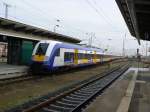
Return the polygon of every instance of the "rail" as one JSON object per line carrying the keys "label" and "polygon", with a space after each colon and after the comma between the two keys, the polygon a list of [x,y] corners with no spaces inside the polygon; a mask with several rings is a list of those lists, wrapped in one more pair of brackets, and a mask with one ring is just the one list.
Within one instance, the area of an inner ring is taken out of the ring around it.
{"label": "rail", "polygon": [[125,66],[118,67],[106,73],[105,75],[97,77],[83,84],[76,86],[73,88],[67,91],[49,99],[44,99],[44,101],[37,101],[34,105],[30,105],[30,107],[26,108],[24,108],[20,111],[27,112],[32,112],[36,111],[45,112],[45,111],[50,112],[76,112],[81,111],[82,108],[86,106],[85,105],[98,95],[102,93],[104,89],[105,90],[108,87],[118,78],[129,68],[129,65],[123,65]]}

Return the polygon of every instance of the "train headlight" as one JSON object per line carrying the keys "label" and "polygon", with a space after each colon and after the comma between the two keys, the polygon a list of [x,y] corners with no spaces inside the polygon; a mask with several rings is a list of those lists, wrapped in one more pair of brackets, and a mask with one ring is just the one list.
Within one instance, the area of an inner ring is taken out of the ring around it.
{"label": "train headlight", "polygon": [[48,61],[49,59],[49,57],[48,56],[40,55],[33,55],[32,58],[33,61],[43,62],[44,61]]}

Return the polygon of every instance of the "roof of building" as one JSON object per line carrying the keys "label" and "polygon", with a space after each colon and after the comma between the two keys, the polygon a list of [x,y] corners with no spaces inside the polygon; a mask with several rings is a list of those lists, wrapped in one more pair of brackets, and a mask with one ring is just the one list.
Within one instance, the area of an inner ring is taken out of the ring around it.
{"label": "roof of building", "polygon": [[149,23],[150,17],[150,0],[116,0],[116,1],[123,16],[125,21],[132,36],[136,37],[139,41],[141,39],[144,40],[150,40],[150,21]]}
{"label": "roof of building", "polygon": [[19,22],[18,22],[11,20],[0,17],[0,34],[3,35],[13,36],[16,37],[28,39],[35,40],[49,39],[62,41],[67,42],[74,43],[78,43],[82,40],[76,38],[60,34],[50,31],[44,29],[29,25]]}

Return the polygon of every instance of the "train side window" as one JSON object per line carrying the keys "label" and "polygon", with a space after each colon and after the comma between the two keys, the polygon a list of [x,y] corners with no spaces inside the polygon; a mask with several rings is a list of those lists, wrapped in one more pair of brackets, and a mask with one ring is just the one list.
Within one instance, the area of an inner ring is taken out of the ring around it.
{"label": "train side window", "polygon": [[97,57],[99,60],[101,56],[98,54],[97,53]]}
{"label": "train side window", "polygon": [[82,59],[82,53],[80,53],[80,59]]}
{"label": "train side window", "polygon": [[65,59],[70,59],[70,53],[69,52],[65,52],[65,56],[64,54]]}
{"label": "train side window", "polygon": [[78,53],[78,59],[81,59],[81,53]]}
{"label": "train side window", "polygon": [[64,58],[67,59],[68,59],[68,52],[65,52],[64,54]]}
{"label": "train side window", "polygon": [[97,53],[96,55],[96,59],[99,59],[99,55]]}
{"label": "train side window", "polygon": [[74,53],[70,52],[65,52],[64,57],[66,59],[70,59],[68,60],[73,59],[74,59]]}
{"label": "train side window", "polygon": [[85,58],[88,59],[88,54],[85,54]]}
{"label": "train side window", "polygon": [[84,58],[84,54],[82,53],[78,53],[78,59],[83,59]]}
{"label": "train side window", "polygon": [[87,54],[87,59],[91,59],[91,54]]}
{"label": "train side window", "polygon": [[83,60],[85,58],[85,54],[83,52],[82,57]]}
{"label": "train side window", "polygon": [[70,52],[70,56],[73,60],[74,58],[74,53]]}
{"label": "train side window", "polygon": [[95,58],[95,54],[92,54],[92,59],[94,59]]}
{"label": "train side window", "polygon": [[60,56],[60,49],[61,48],[57,49],[56,54],[56,56]]}
{"label": "train side window", "polygon": [[82,59],[86,58],[85,57],[85,54],[83,52],[82,54]]}

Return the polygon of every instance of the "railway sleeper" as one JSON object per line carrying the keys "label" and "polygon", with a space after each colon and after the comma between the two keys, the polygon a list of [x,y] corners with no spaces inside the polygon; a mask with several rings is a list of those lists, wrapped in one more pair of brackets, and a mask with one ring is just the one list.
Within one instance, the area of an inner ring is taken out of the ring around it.
{"label": "railway sleeper", "polygon": [[90,91],[78,90],[80,93],[87,94],[85,93],[89,94],[92,94],[93,92],[94,91]]}
{"label": "railway sleeper", "polygon": [[74,94],[82,96],[89,96],[91,94],[87,94],[78,92],[74,92]]}
{"label": "railway sleeper", "polygon": [[73,108],[77,106],[74,104],[72,104],[60,101],[56,101],[55,104],[56,105],[64,107]]}
{"label": "railway sleeper", "polygon": [[93,91],[98,90],[96,89],[101,87],[101,85],[97,85],[96,87],[93,87],[81,89],[81,90],[86,91]]}
{"label": "railway sleeper", "polygon": [[64,107],[53,104],[51,104],[46,108],[50,109],[62,112],[68,112],[74,108],[72,108]]}
{"label": "railway sleeper", "polygon": [[80,101],[81,102],[85,100],[86,99],[77,98],[69,96],[67,96],[64,98],[75,101]]}
{"label": "railway sleeper", "polygon": [[94,89],[96,85],[99,85],[97,84],[93,84],[93,85],[82,88],[83,89],[88,89],[86,88]]}
{"label": "railway sleeper", "polygon": [[45,107],[39,111],[37,112],[60,112],[62,111],[53,110],[46,107]]}
{"label": "railway sleeper", "polygon": [[94,91],[98,91],[96,90],[83,90],[80,92],[84,93],[88,93],[89,95],[93,93]]}
{"label": "railway sleeper", "polygon": [[74,94],[71,94],[71,96],[77,98],[85,99],[89,96],[82,96]]}
{"label": "railway sleeper", "polygon": [[80,104],[81,101],[77,101],[71,100],[64,98],[60,100],[63,101],[61,102],[68,103],[76,105]]}
{"label": "railway sleeper", "polygon": [[[92,94],[94,92],[98,90],[84,90],[84,93],[86,93],[90,91],[90,94],[88,96]],[[97,89],[98,89],[98,88],[97,87]]]}

